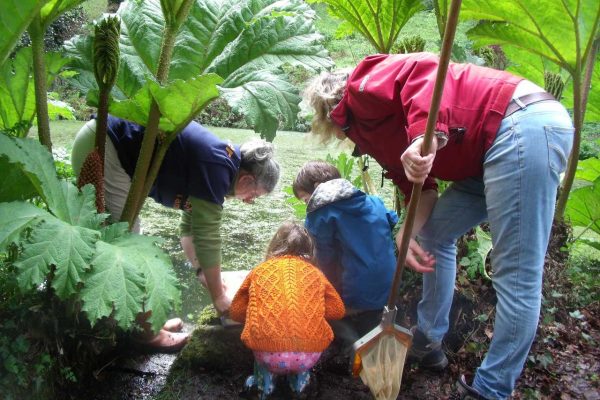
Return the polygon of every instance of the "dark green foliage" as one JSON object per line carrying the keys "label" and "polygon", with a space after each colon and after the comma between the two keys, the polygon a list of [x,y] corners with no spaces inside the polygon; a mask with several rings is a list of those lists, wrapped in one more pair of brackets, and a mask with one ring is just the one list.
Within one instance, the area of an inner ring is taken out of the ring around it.
{"label": "dark green foliage", "polygon": [[600,280],[597,278],[600,273],[600,260],[585,252],[580,252],[576,255],[571,257],[569,261],[569,266],[566,272],[571,282],[578,287],[576,299],[578,306],[586,306],[591,303],[600,301]]}
{"label": "dark green foliage", "polygon": [[596,142],[583,141],[581,144],[581,148],[579,156],[579,161],[585,160],[591,158],[600,157],[600,144],[597,140]]}
{"label": "dark green foliage", "polygon": [[207,126],[228,127],[244,129],[249,128],[244,119],[243,115],[233,110],[226,101],[224,98],[218,98],[209,104],[198,116],[196,120],[202,124]]}
{"label": "dark green foliage", "polygon": [[[68,11],[57,18],[48,28],[44,37],[44,44],[46,51],[59,51],[65,41],[82,32],[87,20],[85,13],[81,7],[74,8],[76,9]],[[17,45],[17,49],[23,47],[27,47],[31,45],[31,40],[29,34],[25,32]]]}
{"label": "dark green foliage", "polygon": [[584,160],[590,158],[600,158],[600,123],[587,123],[583,125],[582,136],[581,150],[579,156],[579,160]]}

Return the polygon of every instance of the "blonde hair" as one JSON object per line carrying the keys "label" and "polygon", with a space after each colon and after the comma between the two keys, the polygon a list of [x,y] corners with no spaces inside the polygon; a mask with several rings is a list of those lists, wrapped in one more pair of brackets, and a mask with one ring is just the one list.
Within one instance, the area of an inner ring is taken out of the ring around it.
{"label": "blonde hair", "polygon": [[314,243],[313,239],[305,227],[295,222],[287,221],[281,225],[271,240],[268,246],[265,259],[269,259],[275,257],[287,255],[297,256],[305,258],[309,262],[314,263]]}
{"label": "blonde hair", "polygon": [[342,99],[351,69],[343,69],[338,71],[324,72],[310,80],[303,92],[303,99],[314,109],[314,113],[311,125],[311,132],[319,137],[322,143],[327,143],[334,139],[337,131],[340,128],[331,121],[330,116],[330,112]]}

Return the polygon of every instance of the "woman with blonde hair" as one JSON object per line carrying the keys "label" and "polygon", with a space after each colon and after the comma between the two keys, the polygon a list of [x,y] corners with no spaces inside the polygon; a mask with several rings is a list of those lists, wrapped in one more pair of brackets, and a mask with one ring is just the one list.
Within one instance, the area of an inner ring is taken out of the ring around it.
{"label": "woman with blonde hair", "polygon": [[[463,376],[459,381],[456,398],[485,399],[505,399],[511,394],[535,336],[540,309],[543,266],[551,228],[560,174],[565,170],[573,140],[573,126],[567,110],[548,93],[538,86],[510,73],[468,64],[450,63],[435,128],[435,135],[429,154],[422,154],[423,141],[439,60],[430,52],[396,55],[374,55],[364,58],[349,75],[324,73],[307,86],[305,97],[314,108],[313,133],[325,141],[348,138],[355,144],[358,153],[372,155],[409,201],[413,183],[423,183],[423,189],[406,260],[407,267],[423,273],[423,290],[410,354],[425,368],[442,369],[448,362],[442,348],[442,340],[448,329],[456,272],[456,240],[473,227],[485,221],[489,222],[493,245],[491,260],[493,270],[492,281],[497,294],[496,319],[489,351],[469,385]],[[436,178],[452,182],[438,200]],[[403,236],[400,230],[397,241]]]}

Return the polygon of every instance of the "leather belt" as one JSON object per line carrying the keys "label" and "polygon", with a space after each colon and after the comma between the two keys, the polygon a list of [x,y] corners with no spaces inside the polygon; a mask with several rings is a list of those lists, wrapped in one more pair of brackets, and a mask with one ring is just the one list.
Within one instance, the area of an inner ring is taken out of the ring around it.
{"label": "leather belt", "polygon": [[556,100],[553,95],[547,92],[536,92],[512,99],[507,107],[506,111],[504,115],[505,118],[522,109],[531,104],[543,101],[552,100]]}

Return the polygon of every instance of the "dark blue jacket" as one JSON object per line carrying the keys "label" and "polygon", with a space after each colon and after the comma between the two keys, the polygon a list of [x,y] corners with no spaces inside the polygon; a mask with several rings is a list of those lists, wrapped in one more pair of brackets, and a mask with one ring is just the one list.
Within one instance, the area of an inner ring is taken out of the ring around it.
{"label": "dark blue jacket", "polygon": [[308,203],[305,225],[315,239],[317,260],[318,265],[341,295],[347,309],[362,310],[370,310],[381,309],[387,302],[396,265],[395,244],[391,229],[398,221],[397,213],[387,209],[379,197],[367,195],[353,186],[346,179],[337,179],[319,184]]}
{"label": "dark blue jacket", "polygon": [[[192,122],[178,134],[169,147],[149,196],[164,206],[181,209],[185,208],[189,195],[194,197],[222,205],[226,195],[232,191],[232,187],[239,170],[241,157],[239,147],[223,141],[196,122]],[[108,125],[108,134],[117,151],[120,162],[127,173],[132,177],[138,159],[145,128],[129,121],[109,116]]]}

